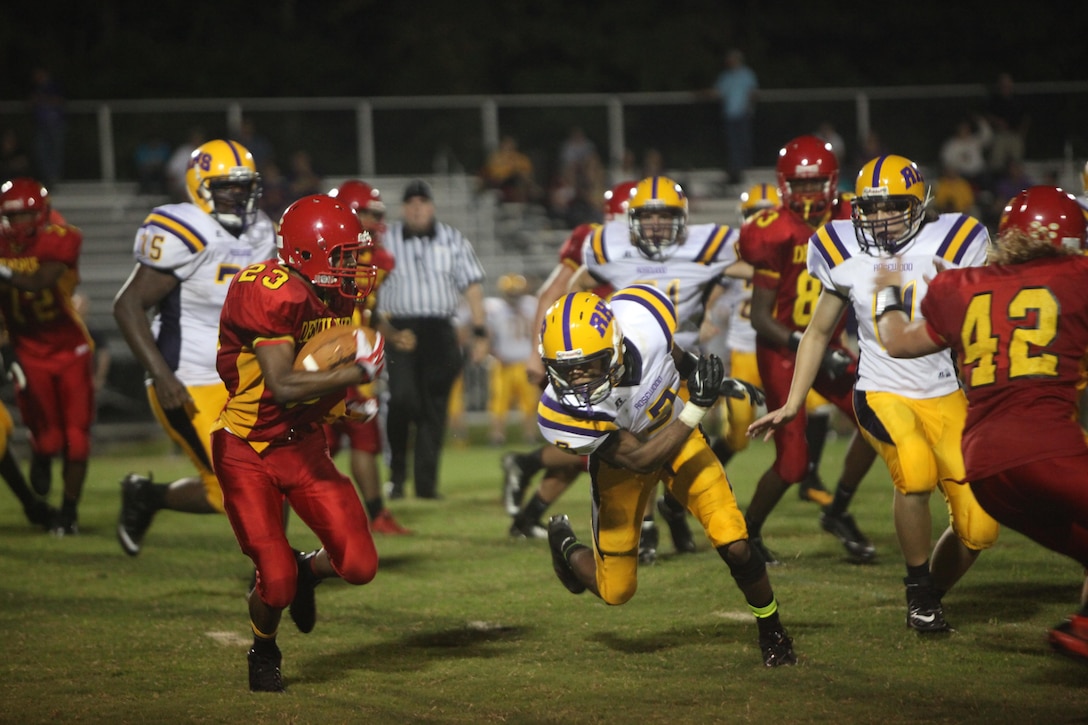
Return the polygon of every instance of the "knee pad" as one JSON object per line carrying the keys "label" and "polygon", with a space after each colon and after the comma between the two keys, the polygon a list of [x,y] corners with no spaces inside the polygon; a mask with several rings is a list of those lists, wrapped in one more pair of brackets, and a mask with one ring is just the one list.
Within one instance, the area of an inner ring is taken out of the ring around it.
{"label": "knee pad", "polygon": [[745,547],[750,553],[744,562],[738,562],[739,553],[734,550],[740,542],[736,542],[716,548],[717,552],[730,569],[731,575],[739,586],[743,587],[759,581],[766,574],[766,564],[757,550],[753,547],[747,545],[747,540],[744,540]]}

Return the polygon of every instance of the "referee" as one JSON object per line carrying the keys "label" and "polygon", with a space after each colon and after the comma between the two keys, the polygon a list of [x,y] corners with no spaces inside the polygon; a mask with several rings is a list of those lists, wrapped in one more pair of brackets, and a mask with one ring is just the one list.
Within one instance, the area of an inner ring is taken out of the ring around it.
{"label": "referee", "polygon": [[402,221],[392,222],[382,242],[396,260],[396,266],[382,285],[377,310],[393,328],[413,331],[417,345],[410,349],[386,348],[389,389],[386,423],[390,477],[389,498],[402,498],[408,474],[408,450],[414,425],[413,477],[417,499],[439,499],[437,473],[446,428],[449,393],[463,366],[462,350],[453,322],[463,296],[469,307],[474,338],[471,352],[475,361],[482,361],[489,351],[482,285],[485,275],[472,246],[457,228],[436,221],[432,190],[423,180],[412,180],[403,193]]}

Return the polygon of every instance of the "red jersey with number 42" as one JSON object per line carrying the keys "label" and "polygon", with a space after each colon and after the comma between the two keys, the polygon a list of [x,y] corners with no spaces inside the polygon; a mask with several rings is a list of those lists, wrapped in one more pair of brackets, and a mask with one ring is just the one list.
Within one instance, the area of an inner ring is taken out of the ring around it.
{"label": "red jersey with number 42", "polygon": [[345,399],[346,389],[303,403],[283,405],[275,401],[271,391],[267,388],[255,354],[256,348],[264,345],[291,344],[295,357],[309,339],[322,330],[334,325],[351,324],[354,302],[337,294],[329,305],[322,301],[308,282],[292,274],[275,259],[248,266],[235,276],[226,297],[221,315],[217,369],[228,390],[229,397],[219,421],[235,434],[253,443],[276,441],[289,437],[292,430],[301,431],[324,422],[332,409]]}
{"label": "red jersey with number 42", "polygon": [[1035,260],[1027,263],[946,270],[933,278],[920,306],[930,335],[936,342],[950,346],[956,353],[970,407],[963,435],[963,452],[969,480],[981,478],[1024,463],[1082,451],[1086,444],[1076,416],[1083,361],[1088,350],[1088,258],[1080,255]]}
{"label": "red jersey with number 42", "polygon": [[56,283],[48,288],[36,291],[24,291],[7,284],[0,293],[0,313],[11,336],[17,356],[24,365],[33,365],[34,358],[43,359],[71,353],[83,354],[93,345],[88,331],[72,305],[72,295],[80,280],[78,266],[83,234],[74,226],[50,224],[39,229],[37,235],[26,244],[0,235],[0,262],[21,274],[32,274],[45,263],[58,262],[66,268]]}
{"label": "red jersey with number 42", "polygon": [[[774,318],[789,329],[803,332],[811,320],[816,301],[822,290],[822,284],[809,274],[807,267],[808,242],[814,231],[802,218],[782,207],[760,211],[741,226],[738,245],[740,257],[755,267],[752,285],[777,291]],[[837,199],[829,219],[850,219],[850,204]],[[833,335],[837,340],[845,325],[843,320]]]}

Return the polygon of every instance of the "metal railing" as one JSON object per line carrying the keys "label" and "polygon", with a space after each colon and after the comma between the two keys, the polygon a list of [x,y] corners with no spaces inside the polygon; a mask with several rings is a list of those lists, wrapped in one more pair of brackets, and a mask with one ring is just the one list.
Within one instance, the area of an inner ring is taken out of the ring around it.
{"label": "metal railing", "polygon": [[[72,100],[67,102],[66,178],[109,182],[135,178],[132,157],[139,142],[154,135],[179,144],[193,127],[203,127],[210,138],[226,133],[237,137],[243,117],[258,118],[257,126],[278,150],[308,149],[324,176],[409,174],[475,170],[502,135],[512,134],[547,167],[568,129],[578,125],[601,145],[604,160],[614,173],[619,172],[626,151],[653,147],[663,152],[670,168],[721,167],[724,155],[717,105],[694,91],[608,94],[458,95],[405,97],[237,98]],[[888,146],[921,162],[935,161],[941,140],[951,135],[957,120],[983,109],[988,89],[982,84],[761,90],[759,98],[755,157],[759,166],[769,166],[781,142],[830,121],[851,146],[875,129]],[[1031,109],[1033,123],[1028,142],[1028,156],[1035,159],[1059,159],[1070,165],[1088,153],[1088,80],[1018,84],[1017,91]],[[14,127],[27,142],[34,132],[27,102],[1,101],[0,126]]]}

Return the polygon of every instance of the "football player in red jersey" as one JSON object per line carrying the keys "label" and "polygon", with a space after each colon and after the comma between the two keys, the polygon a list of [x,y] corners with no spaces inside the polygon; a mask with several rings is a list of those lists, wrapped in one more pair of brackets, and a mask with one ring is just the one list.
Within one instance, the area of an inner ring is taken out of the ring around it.
{"label": "football player in red jersey", "polygon": [[[878,277],[877,314],[880,339],[893,357],[916,357],[951,348],[957,357],[969,405],[961,442],[968,481],[979,504],[1002,525],[1015,529],[1051,550],[1070,556],[1088,569],[1088,447],[1076,417],[1083,362],[1088,349],[1088,266],[1085,219],[1075,197],[1054,186],[1034,186],[1019,193],[1006,207],[985,267],[943,270],[932,279],[920,307],[924,318],[911,321],[905,311],[897,270]],[[1050,632],[1051,644],[1062,652],[1088,661],[1088,601],[1082,601],[1080,610]]]}
{"label": "football player in red jersey", "polygon": [[[757,333],[757,363],[770,411],[779,407],[788,397],[798,342],[812,315],[822,285],[807,272],[806,263],[809,236],[830,219],[850,219],[850,205],[838,197],[839,164],[828,142],[808,134],[791,140],[779,152],[776,173],[781,206],[758,213],[742,227],[739,242],[740,256],[755,267],[750,319]],[[809,442],[806,437],[807,417],[802,411],[791,423],[775,431],[776,460],[761,478],[745,513],[750,537],[770,564],[778,561],[763,543],[761,531],[764,523],[790,485],[804,481],[810,471]],[[877,453],[855,432],[849,446],[834,498],[821,488],[809,491],[809,498],[823,505],[821,527],[838,537],[852,558],[870,562],[876,551],[846,509],[855,491],[875,459]],[[857,357],[841,343],[829,347],[815,385],[816,391],[854,420],[852,397]],[[846,322],[842,322],[835,339],[840,339]]]}
{"label": "football player in red jersey", "polygon": [[[348,400],[357,406],[368,407],[373,414],[367,419],[345,418],[327,425],[330,450],[334,456],[339,449],[341,438],[347,437],[350,447],[350,464],[352,475],[361,492],[373,532],[392,535],[411,534],[410,530],[401,525],[386,507],[383,498],[377,456],[381,452],[382,438],[378,414],[379,399],[373,383],[349,388]],[[395,266],[395,259],[381,244],[381,235],[384,230],[385,206],[379,190],[363,180],[351,179],[330,191],[329,195],[352,209],[373,241],[373,246],[360,253],[360,263],[376,266],[377,276],[372,293],[365,299],[365,309],[360,310],[360,324],[377,323],[388,344],[399,349],[411,350],[415,343],[414,331],[408,329],[398,330],[387,323],[384,317],[371,315],[375,307],[379,285]]]}
{"label": "football player in red jersey", "polygon": [[47,189],[37,181],[26,177],[6,181],[0,189],[0,311],[11,342],[13,355],[4,355],[7,367],[17,361],[26,379],[16,381],[16,402],[29,432],[32,452],[30,483],[39,495],[47,496],[51,485],[52,458],[62,457],[63,500],[52,531],[59,536],[78,534],[78,505],[85,479],[90,448],[90,431],[94,410],[93,341],[72,304],[72,295],[79,282],[78,265],[83,236],[76,227],[52,223]]}
{"label": "football player in red jersey", "polygon": [[[370,292],[378,270],[357,264],[359,251],[370,242],[353,210],[324,194],[300,198],[285,211],[279,228],[280,258],[252,265],[235,275],[221,313],[217,367],[230,395],[212,435],[213,462],[223,490],[225,509],[241,548],[252,560],[258,573],[248,604],[255,641],[248,655],[251,691],[284,691],[276,635],[283,609],[287,607],[299,631],[311,632],[316,620],[314,589],[322,578],[337,577],[357,585],[369,583],[377,572],[378,559],[364,509],[350,479],[339,472],[330,455],[322,423],[343,415],[346,388],[376,379],[384,368],[384,341],[379,334],[373,344],[359,331],[355,364],[324,371],[299,371],[292,369],[298,353],[309,338],[332,325],[351,324],[357,304]],[[322,548],[306,554],[294,550],[286,536],[282,506],[284,499],[321,541]]]}
{"label": "football player in red jersey", "polygon": [[[539,522],[550,505],[571,485],[581,472],[586,470],[587,459],[550,445],[545,445],[526,453],[506,453],[501,460],[503,475],[503,500],[506,511],[513,519],[509,532],[514,538],[546,538],[548,532]],[[537,294],[537,306],[533,326],[534,334],[541,328],[548,308],[568,292],[571,281],[582,265],[583,247],[599,224],[588,223],[577,226],[560,248],[558,262]],[[638,181],[622,181],[606,191],[603,198],[602,211],[604,222],[626,217],[628,203],[637,186]],[[546,384],[545,369],[538,354],[532,354],[526,361],[527,375],[532,383],[542,386]],[[522,505],[523,498],[533,476],[542,469],[544,476],[536,492]],[[609,285],[603,284],[591,291],[606,300],[613,290]]]}

